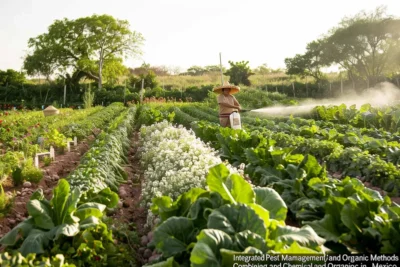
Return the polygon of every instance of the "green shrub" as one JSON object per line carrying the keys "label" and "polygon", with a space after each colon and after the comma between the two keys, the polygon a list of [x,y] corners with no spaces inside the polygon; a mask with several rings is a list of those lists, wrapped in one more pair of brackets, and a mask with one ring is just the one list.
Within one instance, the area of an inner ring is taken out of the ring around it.
{"label": "green shrub", "polygon": [[21,164],[21,171],[19,179],[21,179],[21,184],[24,180],[29,181],[35,183],[39,183],[43,177],[43,173],[41,169],[36,168],[33,163],[33,159],[31,158],[27,159]]}
{"label": "green shrub", "polygon": [[13,200],[13,198],[6,195],[1,184],[0,185],[0,218],[7,214],[12,206]]}
{"label": "green shrub", "polygon": [[37,184],[38,183],[40,182],[43,177],[43,172],[42,170],[32,166],[32,167],[31,166],[24,168],[22,171],[22,177],[27,181],[29,181]]}
{"label": "green shrub", "polygon": [[21,185],[23,181],[22,170],[20,167],[16,167],[14,171],[12,173],[12,179],[15,186]]}
{"label": "green shrub", "polygon": [[44,166],[49,166],[51,164],[52,160],[49,156],[45,156],[43,160],[44,162]]}

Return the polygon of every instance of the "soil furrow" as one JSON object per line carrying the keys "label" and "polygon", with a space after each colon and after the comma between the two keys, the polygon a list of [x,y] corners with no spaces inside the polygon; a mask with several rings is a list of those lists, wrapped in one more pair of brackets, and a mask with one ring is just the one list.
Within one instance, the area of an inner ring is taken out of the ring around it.
{"label": "soil furrow", "polygon": [[92,136],[81,142],[75,147],[71,145],[71,151],[60,155],[56,155],[55,160],[48,166],[43,166],[43,162],[40,166],[44,173],[43,179],[37,184],[26,182],[22,186],[4,185],[4,191],[10,195],[15,194],[14,202],[10,212],[0,219],[0,238],[10,231],[14,227],[28,216],[26,205],[33,192],[41,188],[43,191],[47,199],[51,198],[53,188],[57,185],[59,179],[67,177],[79,164],[81,156],[89,149],[89,143],[95,138]]}

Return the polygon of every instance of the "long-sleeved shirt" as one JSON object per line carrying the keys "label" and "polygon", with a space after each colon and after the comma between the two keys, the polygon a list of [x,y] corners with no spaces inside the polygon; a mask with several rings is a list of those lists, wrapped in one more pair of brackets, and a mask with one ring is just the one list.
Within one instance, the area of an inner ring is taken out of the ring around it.
{"label": "long-sleeved shirt", "polygon": [[[235,97],[232,95],[225,96],[224,94],[220,94],[217,98],[218,104],[224,103],[232,105],[235,105],[235,102],[238,103]],[[219,105],[220,109],[219,110],[219,114],[229,114],[235,111],[237,111],[237,109],[224,106],[223,105]]]}

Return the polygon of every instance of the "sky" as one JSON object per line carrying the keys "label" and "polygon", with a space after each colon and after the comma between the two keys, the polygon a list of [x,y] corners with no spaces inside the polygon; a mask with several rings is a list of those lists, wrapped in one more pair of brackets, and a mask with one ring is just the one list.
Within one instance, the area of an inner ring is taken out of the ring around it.
{"label": "sky", "polygon": [[252,68],[265,64],[272,68],[285,68],[284,59],[304,52],[307,43],[317,39],[334,27],[346,16],[352,16],[362,10],[371,11],[382,5],[386,5],[388,14],[400,17],[400,0],[337,0],[333,1],[317,0],[200,0],[48,0],[0,0],[0,70],[11,69],[21,70],[25,54],[26,56],[28,39],[46,32],[48,28],[55,20],[64,18],[73,19],[99,14],[107,14],[130,22],[131,30],[141,33],[145,39],[142,49],[144,53],[140,58],[130,59],[124,63],[129,67],[138,67],[144,62],[154,66],[178,67],[183,71],[192,66],[219,65],[219,53],[222,53],[222,66],[229,67],[228,61],[248,61]]}

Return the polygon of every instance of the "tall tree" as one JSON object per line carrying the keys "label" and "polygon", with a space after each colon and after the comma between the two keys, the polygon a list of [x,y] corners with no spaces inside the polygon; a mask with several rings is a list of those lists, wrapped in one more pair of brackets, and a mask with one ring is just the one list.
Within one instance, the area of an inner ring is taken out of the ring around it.
{"label": "tall tree", "polygon": [[230,76],[229,82],[233,84],[237,85],[241,84],[249,86],[251,85],[249,78],[252,75],[254,75],[248,65],[250,61],[244,61],[236,62],[228,61],[230,65],[230,69],[229,69],[223,74]]}
{"label": "tall tree", "polygon": [[103,69],[112,67],[114,73],[118,73],[115,68],[122,65],[120,62],[124,58],[141,54],[140,47],[144,40],[141,34],[130,30],[129,22],[125,20],[119,20],[107,15],[92,15],[94,16],[81,18],[74,20],[62,19],[64,20],[56,20],[53,24],[49,26],[48,33],[43,34],[29,40],[28,45],[33,51],[25,58],[24,67],[29,74],[40,73],[47,75],[52,74],[63,69],[73,74],[68,76],[78,79],[85,77],[92,79],[98,82],[98,87],[101,88],[103,81]]}
{"label": "tall tree", "polygon": [[387,15],[385,7],[378,7],[375,11],[368,13],[364,11],[359,13],[353,17],[348,18],[344,18],[338,27],[334,28],[326,39],[325,54],[329,57],[328,61],[332,64],[338,64],[347,71],[350,78],[355,79],[360,79],[366,81],[368,85],[378,82],[379,77],[386,74],[396,65],[400,64],[400,62],[394,62],[400,53],[400,20]]}
{"label": "tall tree", "polygon": [[187,74],[191,75],[192,76],[200,76],[206,73],[207,72],[206,69],[200,66],[191,66],[191,67],[187,69]]}
{"label": "tall tree", "polygon": [[0,70],[0,86],[19,85],[25,82],[25,74],[21,72],[16,71],[11,69],[8,69],[5,71]]}
{"label": "tall tree", "polygon": [[325,77],[321,69],[326,64],[326,60],[324,54],[324,40],[319,40],[308,43],[305,54],[298,54],[292,58],[286,58],[285,61],[287,71],[285,72],[289,75],[298,75],[302,77],[308,76],[312,76],[318,81],[322,80]]}
{"label": "tall tree", "polygon": [[263,64],[254,69],[254,72],[257,74],[265,75],[271,73],[271,70],[266,63]]}

